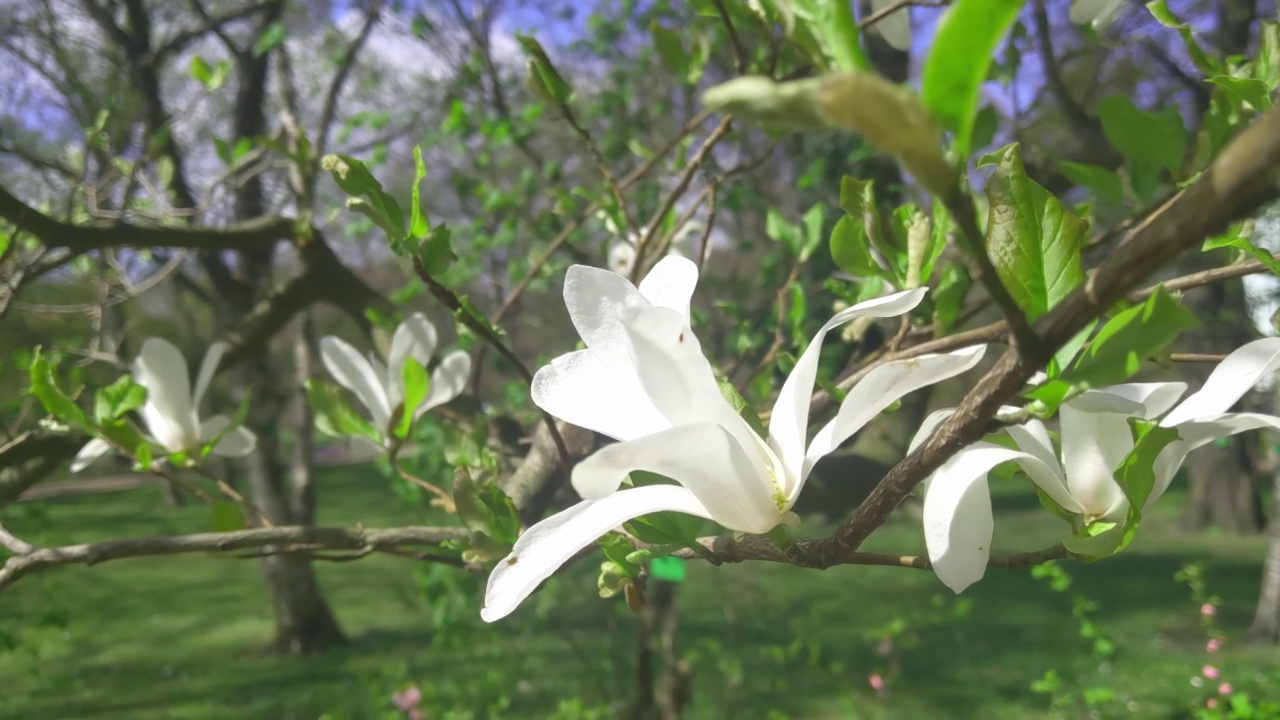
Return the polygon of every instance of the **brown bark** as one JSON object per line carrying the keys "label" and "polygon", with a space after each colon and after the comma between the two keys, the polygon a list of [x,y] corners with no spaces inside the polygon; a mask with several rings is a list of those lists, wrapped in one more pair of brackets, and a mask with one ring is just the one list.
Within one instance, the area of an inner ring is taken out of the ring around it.
{"label": "brown bark", "polygon": [[638,655],[637,678],[638,697],[633,716],[634,720],[680,720],[683,716],[683,710],[690,698],[690,679],[691,669],[688,662],[679,658],[675,650],[675,641],[678,617],[675,601],[678,584],[650,578],[648,585],[647,602],[641,612]]}
{"label": "brown bark", "polygon": [[1262,585],[1254,619],[1248,633],[1250,638],[1258,641],[1271,642],[1280,641],[1280,468],[1276,468],[1273,472],[1274,491],[1272,512],[1268,530],[1268,547],[1263,567]]}

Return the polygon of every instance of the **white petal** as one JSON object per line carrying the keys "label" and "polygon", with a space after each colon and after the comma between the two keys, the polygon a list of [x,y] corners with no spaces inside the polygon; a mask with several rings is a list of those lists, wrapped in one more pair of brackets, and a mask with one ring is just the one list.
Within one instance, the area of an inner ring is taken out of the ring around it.
{"label": "white petal", "polygon": [[471,375],[471,358],[464,350],[457,350],[446,356],[432,372],[428,394],[425,400],[415,412],[415,418],[435,407],[445,404],[463,392]]}
{"label": "white petal", "polygon": [[1109,386],[1084,392],[1071,401],[1072,406],[1079,410],[1090,412],[1108,412],[1135,415],[1144,419],[1152,419],[1165,413],[1172,407],[1186,390],[1186,384],[1181,382],[1163,382],[1161,383],[1133,383]]}
{"label": "white petal", "polygon": [[634,373],[630,349],[621,321],[623,309],[634,307],[648,308],[652,306],[627,279],[609,271],[576,264],[567,270],[564,288],[564,300],[574,326],[586,345],[606,368],[618,374]]}
{"label": "white petal", "polygon": [[1169,444],[1158,456],[1154,464],[1155,484],[1144,508],[1149,506],[1166,490],[1188,454],[1192,451],[1217,439],[1252,430],[1265,428],[1280,429],[1280,417],[1255,413],[1231,413],[1178,425],[1179,440]]}
{"label": "white petal", "polygon": [[[256,437],[253,432],[240,425],[220,440],[212,450],[212,454],[227,457],[243,457],[249,454],[256,446]],[[222,432],[231,422],[229,417],[219,414],[210,417],[203,421],[202,428],[202,442],[208,442]]]}
{"label": "white petal", "polygon": [[1070,493],[1086,516],[1109,518],[1126,499],[1122,489],[1114,478],[1114,472],[1134,446],[1132,434],[1127,414],[1101,412],[1097,413],[1081,411],[1074,406],[1074,401],[1069,401],[1060,408],[1059,413],[1063,465]]}
{"label": "white petal", "polygon": [[488,581],[481,617],[487,622],[493,622],[507,616],[547,578],[569,559],[603,535],[628,521],[646,514],[665,511],[674,511],[706,518],[710,516],[692,493],[681,487],[662,485],[624,490],[600,499],[581,502],[530,527],[516,542],[510,555],[496,565]]}
{"label": "white petal", "polygon": [[333,336],[326,336],[320,341],[321,358],[324,365],[334,379],[340,384],[353,392],[370,412],[375,428],[385,432],[388,426],[391,410],[383,383],[384,377],[376,374],[373,366],[350,345],[344,341]]}
{"label": "white petal", "polygon": [[[873,27],[884,39],[890,46],[900,51],[910,50],[911,44],[911,32],[908,7],[903,6],[896,11],[878,21]],[[876,12],[896,2],[896,0],[871,0],[872,11]]]}
{"label": "white petal", "polygon": [[228,347],[227,343],[220,341],[215,341],[209,347],[202,361],[192,395],[192,406],[197,412],[208,387]]}
{"label": "white petal", "polygon": [[638,469],[659,474],[674,480],[692,492],[707,509],[711,518],[730,530],[752,533],[767,533],[782,521],[776,488],[764,466],[746,452],[733,436],[720,426],[711,422],[673,428],[657,434],[606,446],[575,466],[572,475],[572,486],[586,499],[596,499],[615,492],[627,475]]}
{"label": "white petal", "polygon": [[1165,427],[1172,427],[1185,422],[1223,414],[1266,375],[1280,367],[1280,338],[1265,338],[1247,344],[1228,355],[1212,372],[1201,389],[1187,398],[1159,423]]}
{"label": "white petal", "polygon": [[1058,460],[1047,430],[1040,420],[1032,420],[1023,425],[1006,427],[1006,431],[1014,441],[1018,448],[1027,454],[1030,459],[1019,459],[1019,465],[1025,473],[1059,505],[1068,512],[1083,513],[1084,509],[1079,504],[1070,494],[1066,475]]}
{"label": "white petal", "polygon": [[162,446],[174,451],[189,449],[198,439],[197,421],[191,401],[191,389],[187,363],[179,350],[163,338],[149,338],[144,343],[134,365],[134,379],[148,390],[147,399],[140,411],[149,431]]}
{"label": "white petal", "polygon": [[836,314],[817,332],[782,386],[770,416],[769,437],[770,444],[778,454],[789,475],[799,479],[804,463],[810,401],[815,382],[821,348],[826,335],[831,330],[858,317],[892,317],[909,311],[919,303],[927,292],[927,288],[917,288],[864,302],[850,307]]}
{"label": "white petal", "polygon": [[612,373],[591,350],[581,350],[555,358],[535,374],[531,387],[531,397],[538,406],[553,416],[575,425],[625,441],[651,434],[670,428],[670,424],[658,411],[645,393],[638,378],[633,372]]}
{"label": "white petal", "polygon": [[816,434],[805,455],[803,467],[799,475],[801,483],[819,459],[834,450],[891,404],[908,393],[958,375],[974,367],[984,355],[987,346],[980,345],[944,354],[931,354],[909,359],[885,363],[876,367],[851,389],[843,401],[835,418],[828,423]]}
{"label": "white petal", "polygon": [[988,472],[998,464],[1026,455],[1020,452],[985,443],[977,443],[960,451],[940,467],[933,475],[924,500],[923,515],[926,544],[932,568],[940,580],[957,594],[984,576],[988,561],[993,530],[993,518],[987,479]]}
{"label": "white petal", "polygon": [[698,270],[695,263],[682,257],[668,255],[655,264],[639,285],[639,293],[655,306],[666,307],[677,311],[686,325],[690,324],[690,301],[698,280]]}
{"label": "white petal", "polygon": [[387,375],[385,385],[389,388],[394,386],[401,389],[400,398],[403,399],[403,369],[406,358],[412,357],[426,368],[429,364],[437,345],[437,334],[434,325],[421,313],[412,313],[395,329],[388,354]]}
{"label": "white petal", "polygon": [[925,419],[910,442],[907,452],[908,454],[912,453],[929,438],[942,423],[955,412],[955,408],[944,408],[932,412]]}
{"label": "white petal", "polygon": [[107,453],[111,450],[111,445],[104,440],[99,438],[92,438],[81,448],[74,458],[70,466],[70,471],[75,473],[80,471]]}

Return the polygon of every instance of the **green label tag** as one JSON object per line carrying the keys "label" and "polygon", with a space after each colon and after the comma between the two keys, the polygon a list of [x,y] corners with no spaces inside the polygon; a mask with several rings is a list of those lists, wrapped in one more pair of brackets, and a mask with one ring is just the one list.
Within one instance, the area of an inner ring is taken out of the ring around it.
{"label": "green label tag", "polygon": [[684,559],[668,556],[655,558],[650,563],[650,576],[655,579],[675,583],[681,583],[686,577],[687,572]]}

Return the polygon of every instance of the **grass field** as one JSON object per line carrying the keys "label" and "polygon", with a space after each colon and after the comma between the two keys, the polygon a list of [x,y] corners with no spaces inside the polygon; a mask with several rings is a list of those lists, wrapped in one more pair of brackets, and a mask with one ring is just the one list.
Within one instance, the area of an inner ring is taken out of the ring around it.
{"label": "grass field", "polygon": [[[0,597],[0,671],[0,719],[119,718],[392,718],[388,696],[411,680],[423,688],[431,718],[608,718],[630,698],[637,623],[618,603],[596,599],[591,561],[566,571],[506,621],[490,627],[478,621],[476,590],[484,579],[443,568],[426,570],[404,559],[374,556],[355,562],[318,564],[319,580],[352,642],[348,647],[306,659],[278,658],[265,651],[272,629],[269,604],[254,561],[192,555],[66,568],[26,578]],[[1101,717],[1180,718],[1204,692],[1189,683],[1206,659],[1197,609],[1173,575],[1188,560],[1202,561],[1231,639],[1215,661],[1238,690],[1262,699],[1280,697],[1280,650],[1242,642],[1258,587],[1263,539],[1181,535],[1175,529],[1179,498],[1175,493],[1124,556],[1090,566],[1067,562],[1076,591],[1099,603],[1095,618],[1119,650],[1101,667],[1072,619],[1070,595],[1051,592],[1025,570],[995,570],[958,600],[929,574],[912,570],[848,567],[819,572],[758,564],[717,569],[695,563],[679,595],[679,648],[693,663],[692,718],[1045,718],[1049,701],[1028,687],[1050,669],[1074,686],[1108,684],[1119,697]],[[58,498],[8,507],[0,517],[11,531],[40,545],[207,530],[207,508],[163,508],[156,487],[121,492]],[[377,526],[421,522],[376,473],[348,467],[320,475],[321,523]],[[997,497],[998,548],[1031,550],[1050,543],[1055,523],[1030,496],[1017,492]],[[912,553],[921,547],[918,525],[905,516],[878,533],[868,548]],[[880,697],[867,682],[872,672],[888,673],[889,689]],[[899,632],[889,659],[876,653],[887,630]]]}

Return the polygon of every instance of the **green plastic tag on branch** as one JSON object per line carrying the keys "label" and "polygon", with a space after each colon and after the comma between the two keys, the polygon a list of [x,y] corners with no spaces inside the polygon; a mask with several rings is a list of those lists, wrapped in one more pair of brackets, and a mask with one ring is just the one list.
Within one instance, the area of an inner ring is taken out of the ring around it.
{"label": "green plastic tag on branch", "polygon": [[95,418],[100,424],[104,421],[118,418],[125,414],[142,406],[146,400],[147,392],[144,387],[135,383],[130,375],[124,375],[112,384],[100,389],[95,396]]}
{"label": "green plastic tag on branch", "polygon": [[550,105],[557,106],[567,105],[572,97],[572,89],[555,68],[545,51],[538,41],[531,36],[517,35],[517,39],[528,58],[527,65],[526,85],[531,92],[541,100]]}
{"label": "green plastic tag on branch", "polygon": [[846,72],[782,83],[756,76],[741,77],[708,89],[702,97],[707,109],[723,111],[762,125],[807,132],[844,131],[857,133],[881,150],[895,157],[922,185],[936,195],[953,191],[959,173],[944,157],[939,144],[938,129],[917,96],[910,90],[897,86],[870,72]]}
{"label": "green plastic tag on branch", "polygon": [[1184,330],[1200,326],[1197,318],[1160,285],[1144,303],[1115,314],[1099,331],[1071,369],[1062,375],[1063,380],[1081,387],[1099,387],[1123,382],[1138,372],[1143,361],[1158,354]]}
{"label": "green plastic tag on branch", "polygon": [[1087,224],[1068,209],[1051,193],[1027,176],[1017,144],[1012,144],[980,159],[979,165],[996,164],[996,170],[985,186],[989,204],[987,237],[988,251],[999,278],[1031,322],[1036,320],[1078,286],[1084,279],[1081,251],[1088,229]]}
{"label": "green plastic tag on branch", "polygon": [[401,440],[407,438],[414,422],[416,410],[427,397],[430,386],[430,376],[425,367],[415,358],[407,357],[402,370],[402,378],[404,390],[403,400],[399,407],[399,418],[395,426],[395,436]]}
{"label": "green plastic tag on branch", "polygon": [[654,579],[674,583],[681,583],[686,579],[687,573],[686,562],[682,558],[668,556],[654,558],[650,563],[650,576]]}
{"label": "green plastic tag on branch", "polygon": [[404,215],[396,200],[384,191],[381,184],[361,161],[345,156],[331,154],[324,157],[321,162],[322,169],[329,172],[341,189],[349,196],[347,207],[366,216],[383,230],[397,253],[401,251],[401,243],[406,231]]}
{"label": "green plastic tag on branch", "polygon": [[340,389],[333,385],[315,378],[308,378],[305,383],[309,403],[314,414],[317,429],[331,436],[340,438],[358,436],[367,438],[380,445],[383,441],[383,432],[375,428],[352,407]]}
{"label": "green plastic tag on branch", "polygon": [[923,105],[942,126],[955,134],[954,144],[957,155],[963,159],[969,154],[980,88],[985,81],[997,48],[1016,20],[1025,0],[955,0],[938,22],[936,34],[922,70],[921,87]]}
{"label": "green plastic tag on branch", "polygon": [[71,397],[61,390],[54,375],[55,365],[50,363],[38,345],[34,350],[29,373],[30,391],[51,415],[70,426],[91,431],[91,427],[84,413]]}

